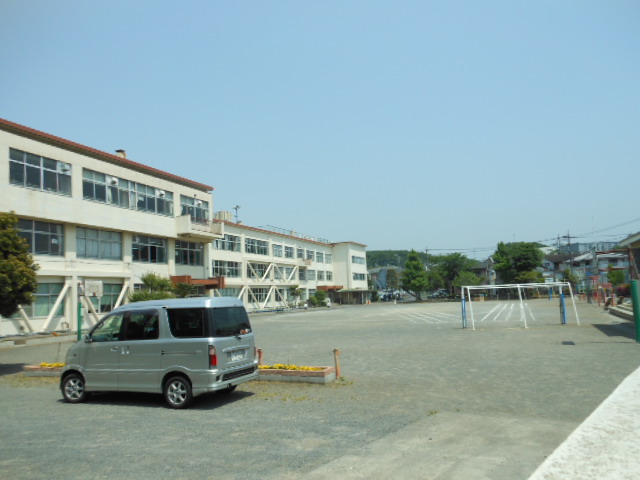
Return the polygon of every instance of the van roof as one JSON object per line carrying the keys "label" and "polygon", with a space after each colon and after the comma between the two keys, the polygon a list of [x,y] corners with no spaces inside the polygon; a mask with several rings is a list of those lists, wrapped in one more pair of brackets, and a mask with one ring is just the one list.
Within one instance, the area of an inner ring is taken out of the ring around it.
{"label": "van roof", "polygon": [[243,302],[239,299],[235,297],[193,297],[191,298],[166,299],[135,302],[123,305],[113,311],[117,311],[122,309],[133,308],[158,307],[171,308],[216,308],[244,306]]}

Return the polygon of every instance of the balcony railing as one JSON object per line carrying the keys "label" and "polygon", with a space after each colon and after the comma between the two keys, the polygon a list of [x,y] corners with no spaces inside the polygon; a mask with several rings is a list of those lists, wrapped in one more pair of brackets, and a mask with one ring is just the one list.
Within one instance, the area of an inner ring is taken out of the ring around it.
{"label": "balcony railing", "polygon": [[204,219],[192,217],[193,216],[187,214],[176,217],[176,229],[178,237],[187,241],[211,241],[217,238],[222,238],[224,235],[224,225],[225,224]]}

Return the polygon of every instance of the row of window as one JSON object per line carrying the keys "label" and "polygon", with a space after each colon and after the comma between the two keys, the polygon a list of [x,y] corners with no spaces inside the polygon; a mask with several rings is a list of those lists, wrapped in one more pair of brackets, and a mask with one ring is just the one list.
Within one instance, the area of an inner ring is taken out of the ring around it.
{"label": "row of window", "polygon": [[[106,260],[123,260],[123,241],[121,232],[100,230],[82,227],[76,227],[76,254],[78,258],[90,258]],[[18,224],[18,234],[29,243],[31,253],[37,255],[49,255],[60,256],[64,255],[64,225],[31,220],[19,219]],[[135,235],[132,239],[132,260],[137,262],[152,263],[167,263],[168,257],[168,247],[166,239],[141,235]],[[175,263],[181,265],[204,266],[204,245],[192,242],[175,241]]]}
{"label": "row of window", "polygon": [[[225,234],[224,238],[216,239],[213,243],[214,249],[221,250],[239,252],[241,251],[241,237],[235,235]],[[297,248],[296,256],[295,258],[311,260],[320,263],[332,263],[332,254],[328,253],[301,248]],[[269,241],[250,238],[245,238],[245,253],[261,255],[269,255]],[[294,247],[277,244],[272,244],[271,253],[274,257],[293,259],[294,257]]]}
{"label": "row of window", "polygon": [[[107,260],[121,260],[123,255],[123,241],[121,232],[100,230],[76,226],[76,239],[77,249],[76,254],[78,258],[91,258]],[[20,219],[18,223],[18,234],[30,244],[32,254],[41,255],[55,255],[62,256],[64,252],[64,225],[31,220]],[[134,235],[132,239],[132,260],[136,262],[149,263],[168,263],[168,245],[166,239],[143,235]],[[181,265],[204,266],[204,244],[193,242],[175,241],[175,263]],[[241,276],[241,263],[215,260],[213,264],[213,276],[221,276],[237,278]],[[328,271],[299,269],[299,280],[333,281],[332,272]],[[269,264],[247,262],[247,277],[252,278],[262,278],[267,270]],[[274,271],[274,278],[290,280],[293,272],[293,267],[276,267]]]}
{"label": "row of window", "polygon": [[[129,209],[169,216],[174,215],[174,194],[154,187],[88,169],[83,169],[82,176],[83,199],[89,200]],[[72,168],[71,164],[44,157],[16,149],[10,148],[9,156],[10,176],[10,183],[14,185],[71,196],[71,178]],[[209,202],[182,195],[180,197],[181,215],[190,215],[193,221],[200,223],[208,223]]]}
{"label": "row of window", "polygon": [[[64,287],[64,283],[38,283],[36,291],[34,295],[35,298],[32,304],[23,306],[26,314],[30,317],[47,317],[50,313]],[[87,297],[93,304],[96,311],[103,313],[111,311],[115,305],[122,289],[122,284],[115,284],[103,283],[103,297]],[[65,305],[63,301],[53,315],[60,316],[65,316]]]}
{"label": "row of window", "polygon": [[[222,276],[229,278],[242,278],[242,263],[233,261],[213,260],[213,277]],[[306,281],[333,281],[333,272],[316,270],[300,269],[298,271],[297,280]],[[263,279],[268,272],[269,264],[251,262],[247,262],[245,271],[248,278]],[[287,281],[296,280],[294,273],[294,267],[284,266],[274,266],[271,276],[273,280],[282,280]]]}

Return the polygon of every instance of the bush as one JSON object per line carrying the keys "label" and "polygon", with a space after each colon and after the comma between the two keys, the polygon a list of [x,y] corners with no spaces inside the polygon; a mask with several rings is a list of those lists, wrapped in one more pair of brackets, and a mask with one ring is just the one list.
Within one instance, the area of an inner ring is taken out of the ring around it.
{"label": "bush", "polygon": [[314,296],[310,296],[308,301],[310,306],[315,307],[317,307],[319,303],[317,298]]}

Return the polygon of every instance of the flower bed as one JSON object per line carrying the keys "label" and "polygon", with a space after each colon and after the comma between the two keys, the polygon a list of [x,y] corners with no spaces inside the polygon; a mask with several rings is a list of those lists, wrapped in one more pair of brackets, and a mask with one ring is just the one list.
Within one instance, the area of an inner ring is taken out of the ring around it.
{"label": "flower bed", "polygon": [[261,365],[259,368],[259,380],[276,381],[313,383],[324,384],[334,381],[336,377],[335,367],[326,366],[314,367],[297,366],[293,365],[275,364],[277,365]]}
{"label": "flower bed", "polygon": [[25,376],[39,376],[44,377],[48,376],[51,377],[55,377],[59,376],[64,363],[44,363],[44,362],[39,365],[27,365],[23,367],[23,371]]}

